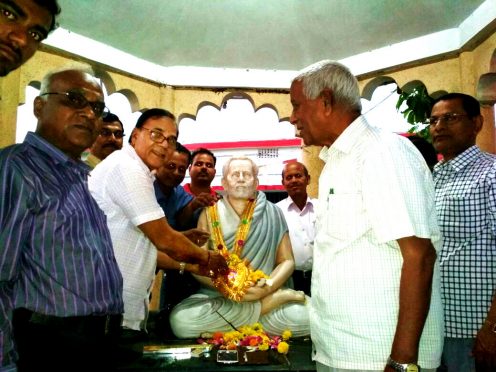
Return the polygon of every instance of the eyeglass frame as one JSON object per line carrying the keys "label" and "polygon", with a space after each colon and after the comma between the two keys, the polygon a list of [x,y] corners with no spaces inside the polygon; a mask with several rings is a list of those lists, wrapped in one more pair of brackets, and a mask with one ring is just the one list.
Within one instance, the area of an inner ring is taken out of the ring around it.
{"label": "eyeglass frame", "polygon": [[[177,142],[178,140],[176,136],[165,136],[159,131],[155,129],[150,129],[143,126],[137,129],[144,129],[150,132],[150,139],[155,143],[161,144],[165,141],[167,141],[167,144],[172,147],[176,148],[177,146]],[[160,136],[157,138],[153,138],[158,135]],[[171,139],[173,139],[173,143],[171,143]]]}
{"label": "eyeglass frame", "polygon": [[[113,131],[107,128],[102,128],[98,134],[104,137],[108,137],[112,136],[117,139],[122,139],[125,135],[124,131],[123,130],[119,130]],[[120,135],[116,135],[117,132]],[[104,132],[107,132],[105,135]]]}
{"label": "eyeglass frame", "polygon": [[465,117],[471,118],[469,114],[463,113],[447,113],[442,115],[438,117],[431,117],[427,118],[426,123],[426,124],[431,127],[435,127],[441,120],[449,126],[453,124],[454,124],[460,120],[460,118]]}
{"label": "eyeglass frame", "polygon": [[[94,101],[92,102],[87,99],[82,93],[74,91],[69,91],[67,92],[46,92],[39,95],[41,97],[47,95],[61,95],[67,97],[66,106],[76,109],[83,109],[89,106],[97,118],[103,118],[110,112],[103,101]],[[76,97],[85,105],[79,104],[75,104],[75,101],[70,98],[72,97]]]}

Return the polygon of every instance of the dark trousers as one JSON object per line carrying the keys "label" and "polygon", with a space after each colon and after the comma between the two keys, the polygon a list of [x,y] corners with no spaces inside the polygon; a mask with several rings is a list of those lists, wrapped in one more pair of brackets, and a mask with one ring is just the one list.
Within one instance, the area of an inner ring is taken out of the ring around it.
{"label": "dark trousers", "polygon": [[293,274],[292,275],[294,287],[295,290],[303,291],[306,295],[310,296],[311,294],[311,283],[312,271],[311,271],[294,270]]}
{"label": "dark trousers", "polygon": [[114,370],[115,364],[119,358],[117,346],[122,316],[118,315],[100,316],[55,317],[36,313],[26,309],[16,309],[14,313],[13,323],[15,340],[19,358],[17,363],[19,372],[30,371],[69,371]]}

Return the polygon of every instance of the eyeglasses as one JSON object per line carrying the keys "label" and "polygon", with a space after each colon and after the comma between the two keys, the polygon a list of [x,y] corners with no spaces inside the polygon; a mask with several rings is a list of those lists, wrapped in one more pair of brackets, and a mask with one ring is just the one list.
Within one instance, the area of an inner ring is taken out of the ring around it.
{"label": "eyeglasses", "polygon": [[123,131],[121,130],[117,130],[113,131],[109,129],[105,128],[101,130],[99,134],[104,137],[110,137],[113,135],[116,139],[120,139],[124,137],[125,135]]}
{"label": "eyeglasses", "polygon": [[168,145],[175,148],[177,144],[177,137],[173,136],[169,136],[167,137],[163,135],[160,131],[146,128],[147,127],[142,127],[139,129],[144,129],[150,132],[150,138],[153,142],[161,144],[165,141],[167,141]]}
{"label": "eyeglasses", "polygon": [[72,108],[77,109],[82,109],[88,106],[90,106],[96,117],[100,118],[106,116],[109,112],[106,107],[104,102],[98,101],[91,102],[86,99],[84,95],[78,92],[72,91],[67,92],[49,92],[41,94],[40,96],[49,95],[61,95],[67,97],[64,101],[65,105]]}
{"label": "eyeglasses", "polygon": [[442,121],[448,125],[452,125],[458,121],[463,117],[468,116],[467,114],[453,113],[448,113],[435,118],[434,116],[427,119],[426,124],[431,125],[429,126],[434,126],[441,121]]}

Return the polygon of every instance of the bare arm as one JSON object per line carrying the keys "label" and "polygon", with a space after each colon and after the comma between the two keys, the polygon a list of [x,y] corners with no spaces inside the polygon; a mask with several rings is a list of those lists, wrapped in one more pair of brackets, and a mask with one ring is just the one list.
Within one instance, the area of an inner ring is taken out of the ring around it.
{"label": "bare arm", "polygon": [[220,197],[217,193],[215,196],[208,193],[201,193],[193,199],[176,215],[176,219],[180,227],[188,226],[193,217],[194,212],[198,209],[210,206],[215,204]]}
{"label": "bare arm", "polygon": [[192,243],[187,237],[171,228],[164,217],[157,220],[149,221],[138,226],[159,251],[166,253],[170,257],[177,261],[195,264],[199,264],[217,273],[227,273],[227,265],[224,258],[216,252],[209,253]]}
{"label": "bare arm", "polygon": [[273,282],[272,286],[276,289],[280,288],[289,278],[292,274],[295,266],[293,253],[289,235],[287,232],[283,235],[277,251],[276,260],[276,266],[272,272],[270,273],[270,277]]}
{"label": "bare arm", "polygon": [[402,363],[416,363],[418,358],[418,351],[419,343],[422,332],[429,309],[431,294],[432,279],[434,266],[436,259],[436,252],[430,240],[412,236],[397,240],[400,247],[403,258],[403,263],[400,282],[399,309],[398,321],[391,351],[391,357],[396,361]]}
{"label": "bare arm", "polygon": [[[199,218],[197,228],[205,231],[209,231],[207,218],[205,209],[203,210]],[[214,288],[215,288],[213,284],[211,279],[209,277],[205,276],[194,275],[195,279],[196,279],[202,284],[209,287]],[[208,242],[202,246],[202,249],[207,250],[208,248]]]}
{"label": "bare arm", "polygon": [[[158,250],[157,255],[157,268],[166,270],[171,269],[180,270],[180,262],[176,261],[171,258],[166,254]],[[193,273],[201,275],[200,267],[198,264],[194,264],[186,263],[184,270]]]}
{"label": "bare arm", "polygon": [[473,353],[475,358],[477,367],[486,368],[483,370],[496,370],[496,292],[493,297],[492,303],[484,323],[480,330],[478,331],[474,345]]}

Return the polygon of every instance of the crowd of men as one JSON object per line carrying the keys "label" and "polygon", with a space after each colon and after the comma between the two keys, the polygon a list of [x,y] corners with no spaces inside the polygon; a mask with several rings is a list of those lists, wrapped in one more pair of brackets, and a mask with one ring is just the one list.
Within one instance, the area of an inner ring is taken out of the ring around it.
{"label": "crowd of men", "polygon": [[[52,72],[45,76],[33,105],[38,127],[22,143],[0,150],[0,370],[8,371],[113,369],[130,358],[130,345],[146,332],[149,299],[156,269],[167,269],[165,282],[180,282],[188,272],[199,285],[161,304],[170,311],[171,329],[177,337],[196,337],[205,331],[229,329],[226,317],[236,326],[260,321],[270,333],[279,333],[289,326],[296,336],[310,335],[314,346],[313,357],[318,371],[436,371],[438,367],[448,371],[493,371],[496,367],[496,156],[481,151],[475,141],[484,124],[478,100],[463,93],[450,93],[435,100],[427,122],[434,147],[443,158],[431,170],[416,147],[406,138],[371,127],[362,114],[358,82],[346,67],[334,61],[321,61],[304,69],[291,82],[290,97],[293,108],[290,120],[306,145],[323,146],[319,156],[326,163],[319,177],[318,199],[307,196],[310,175],[304,164],[294,161],[283,166],[282,183],[289,196],[275,207],[258,188],[258,166],[246,157],[231,158],[225,163],[222,176],[223,196],[210,187],[215,176],[216,156],[206,148],[191,152],[179,143],[176,116],[163,108],[152,108],[142,113],[129,137],[129,145],[123,146],[124,128],[118,117],[107,112],[101,85],[89,72],[71,69]],[[54,27],[60,10],[55,0],[0,0],[0,77],[26,63]],[[237,254],[267,277],[241,288],[227,277],[229,269],[224,252]],[[181,187],[188,168],[192,182]],[[174,286],[164,286],[163,297],[169,296]]]}

